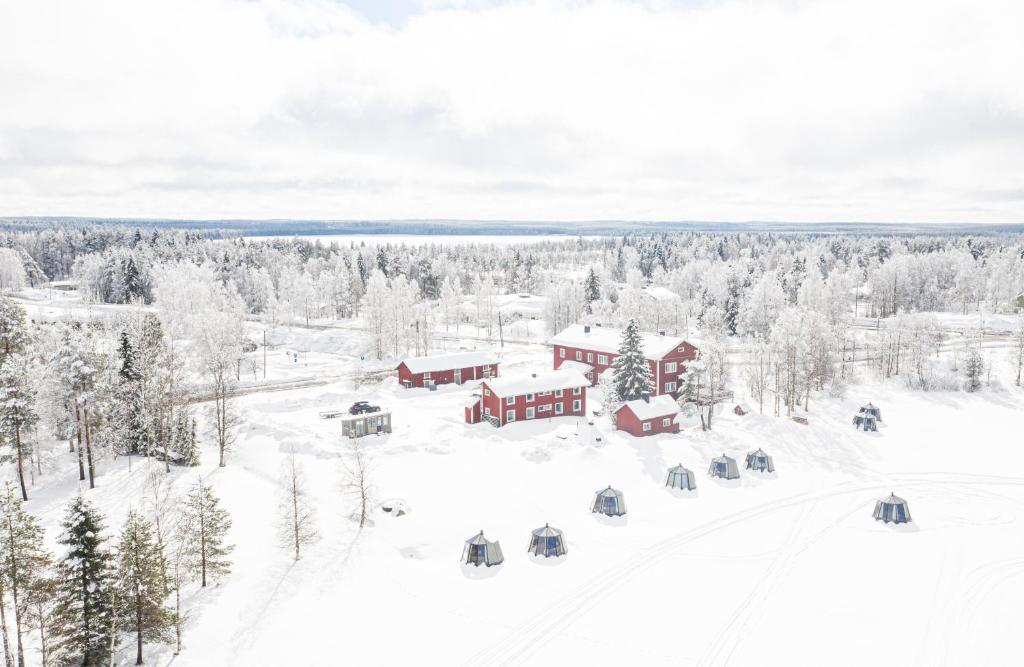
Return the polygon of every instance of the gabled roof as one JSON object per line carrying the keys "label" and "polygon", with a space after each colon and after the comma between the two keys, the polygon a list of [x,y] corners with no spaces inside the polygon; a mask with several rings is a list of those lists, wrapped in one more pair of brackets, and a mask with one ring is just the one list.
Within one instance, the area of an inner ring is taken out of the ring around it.
{"label": "gabled roof", "polygon": [[[558,345],[607,353],[617,354],[622,337],[622,330],[618,328],[598,326],[594,325],[589,327],[589,332],[585,331],[585,325],[575,324],[568,327],[548,341],[550,345]],[[684,344],[685,339],[674,336],[664,336],[652,333],[641,332],[642,349],[647,359],[660,359]]]}
{"label": "gabled roof", "polygon": [[491,351],[475,351],[469,352],[445,355],[405,358],[402,363],[413,373],[437,372],[441,371],[489,365],[499,363],[498,355]]}
{"label": "gabled roof", "polygon": [[642,421],[670,415],[676,415],[679,411],[679,406],[671,396],[667,395],[658,395],[650,398],[649,402],[640,399],[624,403],[616,412],[628,407],[633,412],[636,417]]}
{"label": "gabled roof", "polygon": [[486,384],[495,395],[502,397],[514,396],[581,387],[588,387],[591,383],[577,370],[559,370],[516,376],[509,376],[485,380]]}

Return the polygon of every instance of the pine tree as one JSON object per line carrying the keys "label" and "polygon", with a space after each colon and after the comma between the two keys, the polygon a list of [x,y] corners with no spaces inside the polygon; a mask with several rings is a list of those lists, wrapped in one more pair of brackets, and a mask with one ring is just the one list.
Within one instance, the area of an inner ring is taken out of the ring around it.
{"label": "pine tree", "polygon": [[982,380],[985,370],[985,360],[979,348],[973,345],[967,349],[964,361],[964,373],[966,378],[965,387],[966,391],[970,392],[974,392],[981,388]]}
{"label": "pine tree", "polygon": [[182,465],[195,466],[200,465],[200,452],[197,441],[197,427],[196,420],[191,415],[186,405],[179,410],[172,438],[172,451],[180,457],[179,461]]}
{"label": "pine tree", "polygon": [[624,330],[617,357],[613,365],[613,375],[615,390],[620,400],[624,402],[639,399],[646,393],[650,393],[652,384],[650,368],[642,349],[642,342],[639,329],[635,319],[630,319]]}
{"label": "pine tree", "polygon": [[235,546],[224,544],[225,536],[231,525],[230,517],[227,511],[220,507],[219,500],[213,493],[212,488],[200,481],[190,492],[185,504],[184,529],[186,537],[186,544],[188,568],[193,574],[198,575],[203,587],[207,586],[208,578],[216,581],[230,573],[231,562],[228,558]]}
{"label": "pine tree", "polygon": [[[30,604],[34,601],[33,593],[46,578],[51,559],[43,544],[43,531],[35,518],[26,512],[12,485],[8,481],[0,494],[0,575],[3,579],[4,591],[11,594],[15,625],[17,663],[19,667],[25,667],[24,637],[29,627],[28,617]],[[0,604],[6,604],[6,600],[0,599]]]}
{"label": "pine tree", "polygon": [[53,652],[58,661],[67,662],[78,659],[83,667],[98,667],[107,663],[111,650],[112,607],[111,602],[111,557],[105,547],[104,522],[99,512],[81,494],[69,503],[62,525],[64,532],[59,541],[68,550],[59,564],[55,637]]}
{"label": "pine tree", "polygon": [[10,355],[20,352],[28,343],[28,331],[25,310],[10,296],[0,294],[0,364],[1,366]]}
{"label": "pine tree", "polygon": [[3,458],[15,461],[23,500],[28,500],[24,466],[25,459],[30,459],[31,453],[27,436],[38,419],[35,407],[35,392],[30,382],[27,366],[28,360],[24,354],[7,355],[7,359],[0,368],[0,442],[9,447],[12,453]]}
{"label": "pine tree", "polygon": [[166,595],[166,578],[163,555],[155,537],[152,524],[136,510],[130,510],[120,536],[114,580],[115,598],[117,602],[117,615],[135,632],[137,649],[136,664],[143,665],[143,641],[163,641],[169,639],[173,621],[171,611],[163,605]]}

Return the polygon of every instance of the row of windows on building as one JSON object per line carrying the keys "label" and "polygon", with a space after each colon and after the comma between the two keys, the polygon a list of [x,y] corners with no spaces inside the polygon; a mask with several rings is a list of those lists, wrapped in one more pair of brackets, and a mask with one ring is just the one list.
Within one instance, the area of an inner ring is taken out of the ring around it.
{"label": "row of windows on building", "polygon": [[[553,393],[550,391],[544,391],[536,395],[532,393],[525,394],[525,398],[526,402],[533,402],[537,395],[542,397],[549,396]],[[506,405],[514,405],[517,397],[515,396],[510,396],[505,398]],[[554,396],[557,398],[563,398],[565,390],[559,389],[554,391]],[[577,396],[582,395],[582,388],[578,387],[572,390],[572,395]],[[484,389],[484,395],[489,397],[491,394],[489,389]]]}
{"label": "row of windows on building", "polygon": [[[642,422],[642,431],[647,432],[651,431],[653,422],[649,421]],[[662,426],[666,428],[670,426],[672,422],[672,418],[668,417],[662,419]]]}
{"label": "row of windows on building", "polygon": [[[534,419],[538,413],[552,412],[552,404],[526,408],[526,419]],[[514,410],[507,410],[505,422],[512,422],[516,420],[516,414]],[[553,410],[555,415],[560,415],[564,413],[564,405],[561,403],[556,403]],[[580,400],[573,400],[572,412],[579,412],[583,408]],[[491,416],[490,407],[484,407],[484,414],[487,418]],[[646,427],[645,430],[650,430]]]}

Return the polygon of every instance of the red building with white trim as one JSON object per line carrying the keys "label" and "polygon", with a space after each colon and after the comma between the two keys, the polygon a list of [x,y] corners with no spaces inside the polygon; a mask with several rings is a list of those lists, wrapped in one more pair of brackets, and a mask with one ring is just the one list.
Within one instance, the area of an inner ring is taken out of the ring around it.
{"label": "red building with white trim", "polygon": [[426,386],[431,383],[435,385],[446,384],[461,384],[467,381],[497,377],[499,360],[495,353],[487,351],[480,351],[446,355],[408,358],[402,361],[397,368],[399,381],[406,388]]}
{"label": "red building with white trim", "polygon": [[582,374],[571,370],[556,370],[515,377],[486,380],[482,382],[478,399],[465,407],[465,417],[467,422],[487,421],[498,428],[512,422],[563,416],[586,416],[586,390],[590,383]]}
{"label": "red building with white trim", "polygon": [[627,432],[636,437],[640,437],[664,433],[679,433],[680,427],[678,422],[679,406],[670,395],[662,395],[627,402],[617,409],[615,413],[615,419],[616,429]]}
{"label": "red building with white trim", "polygon": [[[592,385],[597,383],[599,376],[614,364],[622,338],[622,330],[617,328],[576,324],[568,327],[549,341],[553,348],[553,365],[556,370],[566,365],[584,374]],[[681,388],[679,377],[686,370],[686,362],[696,359],[699,353],[697,348],[680,337],[649,333],[641,333],[642,349],[651,369],[652,387],[651,393],[655,396],[665,394],[677,396]]]}

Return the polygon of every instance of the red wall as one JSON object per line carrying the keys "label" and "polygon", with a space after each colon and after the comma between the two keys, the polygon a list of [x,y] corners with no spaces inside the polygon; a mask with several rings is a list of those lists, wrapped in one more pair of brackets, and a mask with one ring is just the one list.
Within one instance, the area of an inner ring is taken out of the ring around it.
{"label": "red wall", "polygon": [[[685,362],[696,358],[698,349],[685,341],[682,346],[683,350],[674,349],[656,362],[648,359],[653,384],[656,381],[658,386],[652,388],[652,395],[670,394],[678,396],[679,388],[678,374],[685,370]],[[607,354],[609,364],[598,364],[599,354],[605,354],[592,350],[555,345],[553,349],[553,367],[557,370],[565,360],[579,361],[594,367],[594,373],[588,377],[593,385],[597,383],[598,375],[613,365],[617,354]],[[665,370],[668,364],[673,362],[677,364],[676,372],[668,376]],[[665,382],[676,382],[676,391],[666,391]],[[582,359],[576,360],[576,354],[578,350],[581,354]],[[593,361],[587,361],[587,354],[592,354]],[[565,349],[565,358],[561,356],[560,349]]]}
{"label": "red wall", "polygon": [[[425,386],[423,374],[412,374],[406,365],[403,361],[398,368],[398,380],[404,387],[408,381],[412,387],[421,387]],[[475,367],[461,368],[461,382],[464,383],[471,380],[484,378],[484,370],[489,366],[484,365]],[[455,369],[440,371],[431,372],[431,380],[437,385],[455,383]],[[490,364],[490,377],[498,377],[498,364]]]}
{"label": "red wall", "polygon": [[[584,416],[586,412],[586,388],[579,388],[579,394],[575,395],[573,389],[563,390],[563,396],[559,399],[553,391],[550,395],[544,396],[535,393],[532,401],[527,402],[525,395],[516,396],[513,405],[506,405],[506,397],[500,397],[490,391],[488,384],[485,380],[480,388],[483,392],[481,418],[489,408],[491,417],[499,417],[499,425],[506,425],[506,411],[515,410],[515,421],[525,421],[527,417],[527,407],[535,408],[533,420],[560,416]],[[562,404],[563,412],[559,415],[555,411],[555,404]],[[572,410],[575,399],[581,402],[579,410]],[[549,410],[539,411],[540,406],[550,406]]]}
{"label": "red wall", "polygon": [[[637,418],[631,409],[627,406],[622,406],[616,413],[616,429],[628,432],[632,435],[638,437],[653,435],[660,433],[678,433],[680,429],[679,424],[675,422],[676,413],[660,416],[656,418],[645,420],[651,422],[651,430],[644,432],[642,426],[643,422]],[[672,419],[668,427],[663,426],[662,422],[664,418],[668,418]]]}

